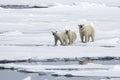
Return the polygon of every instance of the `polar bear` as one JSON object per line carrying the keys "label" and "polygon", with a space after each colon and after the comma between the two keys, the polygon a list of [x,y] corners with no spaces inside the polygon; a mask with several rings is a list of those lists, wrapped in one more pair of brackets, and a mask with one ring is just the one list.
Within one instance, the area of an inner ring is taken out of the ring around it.
{"label": "polar bear", "polygon": [[61,45],[68,45],[68,37],[66,33],[64,32],[59,32],[55,31],[57,32],[52,32],[53,36],[54,36],[55,44],[56,46],[57,44],[57,42],[60,41]]}
{"label": "polar bear", "polygon": [[76,33],[70,30],[65,30],[66,35],[67,34],[69,42],[68,44],[73,44],[77,37]]}
{"label": "polar bear", "polygon": [[90,37],[93,43],[94,42],[95,32],[94,28],[90,25],[80,24],[82,25],[78,25],[79,29],[80,37],[81,37],[81,41],[84,43],[86,43],[90,41]]}

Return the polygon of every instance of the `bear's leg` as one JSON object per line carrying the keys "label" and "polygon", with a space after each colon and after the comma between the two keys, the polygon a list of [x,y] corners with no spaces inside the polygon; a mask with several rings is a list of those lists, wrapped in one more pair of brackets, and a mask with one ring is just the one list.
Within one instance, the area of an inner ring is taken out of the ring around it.
{"label": "bear's leg", "polygon": [[84,37],[85,36],[81,35],[81,40],[83,44],[84,42]]}
{"label": "bear's leg", "polygon": [[70,42],[68,42],[68,45],[70,45]]}
{"label": "bear's leg", "polygon": [[73,38],[71,41],[71,44],[73,44],[74,40]]}
{"label": "bear's leg", "polygon": [[72,44],[72,40],[71,38],[69,44]]}
{"label": "bear's leg", "polygon": [[62,40],[60,40],[61,45],[64,45],[64,41]]}
{"label": "bear's leg", "polygon": [[65,45],[68,45],[68,40],[66,38],[65,43]]}
{"label": "bear's leg", "polygon": [[94,36],[91,36],[92,40],[93,43],[94,41]]}
{"label": "bear's leg", "polygon": [[88,41],[88,36],[86,34],[85,39],[85,43],[89,42]]}
{"label": "bear's leg", "polygon": [[57,41],[59,40],[55,39],[55,45],[57,45]]}
{"label": "bear's leg", "polygon": [[71,41],[70,42],[70,37],[68,40],[68,44],[70,45]]}
{"label": "bear's leg", "polygon": [[88,43],[90,40],[90,36],[88,36]]}
{"label": "bear's leg", "polygon": [[73,40],[72,41],[71,39],[70,44],[73,44]]}

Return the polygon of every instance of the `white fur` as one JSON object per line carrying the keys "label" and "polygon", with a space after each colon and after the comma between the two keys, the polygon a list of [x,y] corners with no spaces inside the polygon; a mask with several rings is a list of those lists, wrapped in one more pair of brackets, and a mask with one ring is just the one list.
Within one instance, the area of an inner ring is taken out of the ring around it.
{"label": "white fur", "polygon": [[89,42],[91,37],[92,42],[94,42],[95,36],[95,32],[94,28],[90,25],[86,25],[82,24],[83,25],[78,25],[79,27],[79,31],[81,39],[82,42],[85,43]]}
{"label": "white fur", "polygon": [[70,30],[67,30],[65,31],[68,37],[69,43],[67,44],[73,44],[75,41],[77,37],[76,33]]}
{"label": "white fur", "polygon": [[57,32],[52,32],[53,35],[55,40],[55,45],[57,45],[57,42],[60,41],[61,45],[68,45],[68,37],[65,32],[59,32],[55,31]]}

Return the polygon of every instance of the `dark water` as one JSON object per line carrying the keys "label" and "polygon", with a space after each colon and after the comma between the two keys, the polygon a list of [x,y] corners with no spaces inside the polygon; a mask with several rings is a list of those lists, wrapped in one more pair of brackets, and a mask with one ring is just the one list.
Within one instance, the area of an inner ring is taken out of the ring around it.
{"label": "dark water", "polygon": [[57,77],[49,75],[43,75],[41,76],[36,73],[32,74],[28,73],[28,74],[15,71],[7,70],[0,70],[0,80],[24,80],[26,77],[31,76],[31,80],[99,80],[103,78],[99,77],[65,77],[63,76]]}
{"label": "dark water", "polygon": [[26,74],[20,73],[19,73],[15,71],[7,70],[0,70],[0,80],[21,80],[29,75]]}

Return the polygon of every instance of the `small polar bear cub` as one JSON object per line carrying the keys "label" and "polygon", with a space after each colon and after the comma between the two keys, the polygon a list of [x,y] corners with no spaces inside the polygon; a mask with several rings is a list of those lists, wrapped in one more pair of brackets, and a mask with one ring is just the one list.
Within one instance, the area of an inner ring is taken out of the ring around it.
{"label": "small polar bear cub", "polygon": [[69,45],[74,43],[77,37],[76,33],[70,30],[65,30],[65,34],[66,33],[68,37],[69,43],[68,42]]}
{"label": "small polar bear cub", "polygon": [[57,32],[52,32],[53,36],[54,36],[55,44],[56,46],[57,44],[57,42],[60,41],[61,45],[68,45],[68,37],[66,33],[64,32],[59,32],[55,31]]}
{"label": "small polar bear cub", "polygon": [[79,31],[82,43],[86,43],[90,41],[90,37],[93,43],[94,42],[95,36],[95,32],[94,28],[90,25],[80,24],[82,25],[78,25],[79,29]]}

